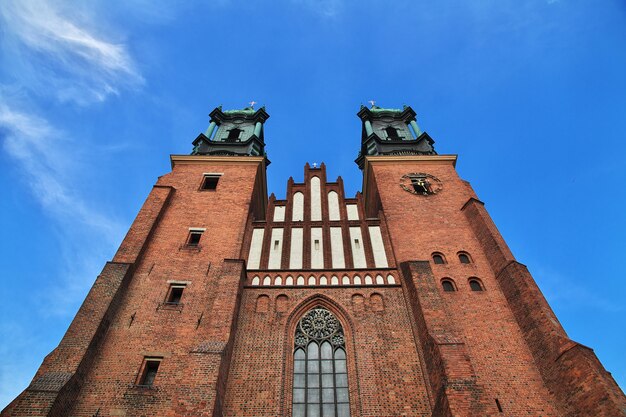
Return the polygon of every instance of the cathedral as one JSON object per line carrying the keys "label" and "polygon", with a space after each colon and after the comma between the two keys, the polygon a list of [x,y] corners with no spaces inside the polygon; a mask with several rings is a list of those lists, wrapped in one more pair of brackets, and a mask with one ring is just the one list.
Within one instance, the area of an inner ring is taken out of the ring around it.
{"label": "cathedral", "polygon": [[171,155],[171,172],[159,177],[112,260],[106,263],[57,348],[47,355],[29,386],[1,412],[1,416],[113,417],[236,416],[265,417],[496,416],[626,416],[626,398],[590,348],[570,340],[525,266],[515,259],[472,187],[455,170],[457,155],[438,155],[432,138],[419,128],[413,108],[392,109],[373,106],[360,108],[361,142],[355,162],[363,174],[362,191],[346,197],[341,178],[327,179],[325,165],[305,165],[303,183],[289,179],[284,201],[268,194],[266,182],[265,122],[270,118],[265,109],[212,110],[208,129],[194,140],[191,155]]}

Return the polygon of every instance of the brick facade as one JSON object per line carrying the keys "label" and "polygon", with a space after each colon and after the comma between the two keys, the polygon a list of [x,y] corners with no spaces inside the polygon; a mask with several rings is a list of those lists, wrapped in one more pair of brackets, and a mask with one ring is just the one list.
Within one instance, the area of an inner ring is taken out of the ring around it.
{"label": "brick facade", "polygon": [[[172,172],[159,178],[111,263],[107,263],[58,347],[46,357],[30,386],[2,412],[3,416],[290,416],[293,410],[294,348],[297,322],[312,308],[321,307],[332,313],[344,328],[350,410],[351,416],[626,416],[624,395],[590,349],[569,340],[526,268],[515,260],[472,188],[455,171],[456,156],[369,156],[364,159],[363,192],[352,198],[345,197],[341,179],[328,183],[325,168],[305,167],[304,183],[288,181],[285,201],[266,194],[264,156],[172,156]],[[399,186],[403,174],[426,173],[440,179],[443,188],[434,195],[415,195]],[[302,268],[289,270],[292,228],[303,228]],[[341,228],[345,268],[332,268],[331,228]],[[312,267],[312,228],[322,229],[323,267]],[[257,268],[248,268],[254,229],[264,230]],[[321,220],[312,219],[311,180],[320,178]],[[153,385],[141,384],[146,358],[160,361]],[[356,267],[352,229],[359,229],[365,266]],[[207,173],[220,174],[216,190],[201,190],[202,178]],[[184,287],[181,303],[167,303],[172,282]],[[294,220],[294,193],[303,192],[303,220]],[[338,194],[339,218],[331,219],[328,192]],[[271,251],[280,243],[280,268],[267,268]],[[203,231],[198,245],[188,245],[189,229]],[[377,248],[369,227],[380,227],[383,245]],[[282,228],[282,241],[275,243],[270,236],[275,228]],[[347,205],[356,205],[359,219],[349,219]],[[450,279],[457,291],[443,291],[442,279]],[[447,262],[436,265],[431,257],[434,252],[443,254]],[[483,291],[471,291],[469,278],[480,281]],[[376,250],[386,255],[386,266],[377,265]],[[275,207],[284,207],[284,219],[274,219]],[[457,254],[466,253],[472,262],[461,263]]]}

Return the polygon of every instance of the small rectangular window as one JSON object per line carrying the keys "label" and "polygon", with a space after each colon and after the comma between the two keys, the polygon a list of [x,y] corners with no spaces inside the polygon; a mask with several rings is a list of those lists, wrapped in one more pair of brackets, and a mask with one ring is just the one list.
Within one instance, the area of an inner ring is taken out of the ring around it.
{"label": "small rectangular window", "polygon": [[280,242],[279,240],[275,240],[274,243],[274,250],[277,250],[279,247]]}
{"label": "small rectangular window", "polygon": [[137,385],[148,387],[153,386],[157,373],[160,364],[163,358],[150,357],[146,357],[143,364],[139,379]]}
{"label": "small rectangular window", "polygon": [[180,302],[182,298],[183,292],[186,287],[185,285],[177,284],[171,284],[168,293],[166,300],[167,305],[168,304],[180,304]]}
{"label": "small rectangular window", "polygon": [[360,248],[360,243],[359,239],[354,239],[355,246],[356,248]]}
{"label": "small rectangular window", "polygon": [[197,230],[190,230],[189,235],[187,243],[190,246],[198,246],[203,233],[203,231]]}
{"label": "small rectangular window", "polygon": [[205,174],[203,180],[201,187],[201,190],[216,190],[220,176],[220,175],[209,174]]}
{"label": "small rectangular window", "polygon": [[314,246],[315,250],[319,250],[320,246],[319,240],[314,240]]}

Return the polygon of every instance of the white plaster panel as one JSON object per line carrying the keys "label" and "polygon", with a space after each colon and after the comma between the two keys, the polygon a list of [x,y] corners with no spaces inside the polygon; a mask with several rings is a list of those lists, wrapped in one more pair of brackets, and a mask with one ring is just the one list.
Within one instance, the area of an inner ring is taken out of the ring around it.
{"label": "white plaster panel", "polygon": [[336,269],[339,268],[345,268],[345,260],[343,243],[342,230],[340,227],[331,227],[330,230],[331,246],[332,264],[332,268]]}
{"label": "white plaster panel", "polygon": [[268,269],[280,269],[281,267],[282,250],[283,244],[283,228],[273,228],[271,235],[270,248],[268,264]]}
{"label": "white plaster panel", "polygon": [[303,228],[293,228],[291,231],[291,245],[290,252],[289,269],[302,269],[303,249]]}
{"label": "white plaster panel", "polygon": [[321,199],[321,191],[320,181],[319,177],[312,177],[310,181],[311,203],[311,221],[317,221],[322,220]]}
{"label": "white plaster panel", "polygon": [[362,236],[361,229],[360,227],[349,227],[352,252],[353,258],[354,268],[365,268],[367,267]]}
{"label": "white plaster panel", "polygon": [[369,226],[369,231],[375,265],[376,268],[384,268],[388,267],[388,263],[385,250],[381,232],[380,226]]}
{"label": "white plaster panel", "polygon": [[346,206],[347,210],[348,220],[359,220],[358,207],[356,204],[347,204]]}
{"label": "white plaster panel", "polygon": [[293,204],[292,221],[304,221],[304,194],[300,192],[296,192],[293,196]]}
{"label": "white plaster panel", "polygon": [[324,269],[324,257],[322,233],[322,228],[311,228],[311,269]]}
{"label": "white plaster panel", "polygon": [[248,258],[247,269],[252,270],[259,269],[260,264],[261,254],[263,243],[264,229],[260,228],[253,229],[250,249]]}
{"label": "white plaster panel", "polygon": [[284,206],[275,206],[274,211],[273,221],[276,222],[281,222],[285,220],[285,211],[286,207]]}
{"label": "white plaster panel", "polygon": [[329,216],[329,220],[340,220],[339,199],[338,194],[334,191],[330,191],[328,194],[328,202]]}

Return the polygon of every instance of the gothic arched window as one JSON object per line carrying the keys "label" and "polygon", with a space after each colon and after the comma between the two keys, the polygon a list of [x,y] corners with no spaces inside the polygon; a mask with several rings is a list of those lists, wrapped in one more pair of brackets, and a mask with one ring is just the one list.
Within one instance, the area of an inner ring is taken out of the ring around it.
{"label": "gothic arched window", "polygon": [[295,335],[294,358],[293,399],[293,417],[350,417],[345,341],[343,330],[339,320],[327,309],[317,306],[305,314],[297,324]]}

